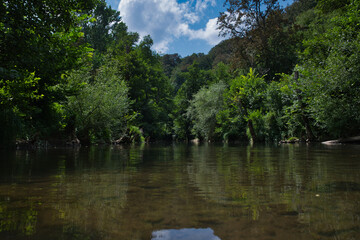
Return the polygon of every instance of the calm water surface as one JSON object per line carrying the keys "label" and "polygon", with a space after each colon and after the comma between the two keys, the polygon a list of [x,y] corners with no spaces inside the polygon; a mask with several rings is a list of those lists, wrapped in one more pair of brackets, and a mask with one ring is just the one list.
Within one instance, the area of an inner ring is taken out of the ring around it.
{"label": "calm water surface", "polygon": [[255,240],[340,239],[355,240],[360,239],[360,145],[339,145],[335,146],[315,145],[252,146],[234,145],[176,145],[152,145],[125,147],[101,147],[21,151],[0,151],[0,239],[60,239],[77,239],[96,240],[100,239],[195,240]]}

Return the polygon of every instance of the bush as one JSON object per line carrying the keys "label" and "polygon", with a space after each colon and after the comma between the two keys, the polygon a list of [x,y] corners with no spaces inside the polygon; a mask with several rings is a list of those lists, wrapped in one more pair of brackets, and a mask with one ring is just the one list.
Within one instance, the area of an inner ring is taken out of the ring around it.
{"label": "bush", "polygon": [[116,75],[116,71],[110,66],[103,66],[92,81],[88,69],[84,69],[79,71],[75,71],[70,74],[70,85],[75,88],[79,88],[77,94],[68,98],[66,108],[69,124],[74,126],[73,131],[82,143],[88,144],[94,142],[109,142],[114,139],[119,138],[125,133],[127,126],[125,117],[128,111],[130,103],[127,96],[128,88],[123,80]]}

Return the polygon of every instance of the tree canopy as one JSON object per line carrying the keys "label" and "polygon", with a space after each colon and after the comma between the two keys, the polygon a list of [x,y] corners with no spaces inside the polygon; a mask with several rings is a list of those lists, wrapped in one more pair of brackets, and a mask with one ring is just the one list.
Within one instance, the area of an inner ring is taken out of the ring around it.
{"label": "tree canopy", "polygon": [[358,135],[360,127],[360,64],[359,60],[360,0],[296,0],[288,7],[282,8],[279,0],[224,0],[225,12],[219,14],[218,22],[221,33],[230,37],[210,50],[208,54],[198,53],[183,57],[175,53],[160,55],[152,50],[153,41],[151,36],[141,36],[135,32],[130,32],[121,18],[121,13],[108,6],[104,0],[57,1],[53,0],[18,0],[1,2],[0,7],[0,117],[1,144],[6,144],[24,141],[40,145],[42,141],[57,139],[67,142],[87,144],[98,143],[127,143],[138,141],[174,140],[181,141],[196,138],[209,141],[277,141],[286,139],[317,140]]}

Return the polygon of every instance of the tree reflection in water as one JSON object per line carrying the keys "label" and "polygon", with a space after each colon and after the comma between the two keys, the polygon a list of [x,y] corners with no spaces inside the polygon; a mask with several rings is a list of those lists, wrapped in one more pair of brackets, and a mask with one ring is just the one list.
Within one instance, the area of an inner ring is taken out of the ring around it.
{"label": "tree reflection in water", "polygon": [[264,239],[291,240],[326,239],[360,239],[360,161],[360,152],[358,146],[324,146],[308,145],[264,146],[190,145],[153,145],[105,148],[83,148],[79,150],[17,151],[6,155],[0,154],[0,239],[52,239],[56,240],[79,239],[97,240],[128,239],[178,240],[185,239],[238,239],[245,240]]}

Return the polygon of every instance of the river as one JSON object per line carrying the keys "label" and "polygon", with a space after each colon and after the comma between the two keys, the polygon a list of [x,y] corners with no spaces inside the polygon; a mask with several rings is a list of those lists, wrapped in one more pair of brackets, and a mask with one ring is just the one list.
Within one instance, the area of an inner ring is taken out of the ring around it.
{"label": "river", "polygon": [[353,240],[360,239],[360,145],[337,145],[329,146],[318,144],[270,145],[204,144],[196,145],[174,144],[152,144],[139,146],[84,147],[74,149],[0,150],[0,239],[73,240],[127,239],[168,240],[277,240],[318,239]]}

